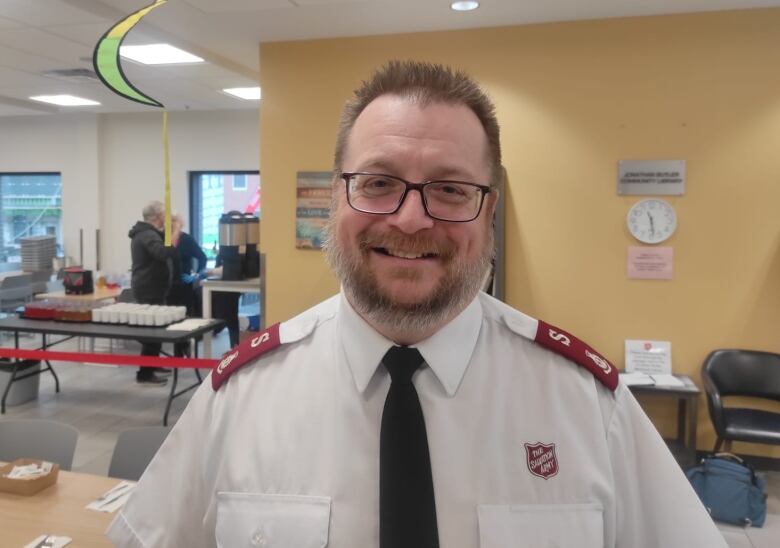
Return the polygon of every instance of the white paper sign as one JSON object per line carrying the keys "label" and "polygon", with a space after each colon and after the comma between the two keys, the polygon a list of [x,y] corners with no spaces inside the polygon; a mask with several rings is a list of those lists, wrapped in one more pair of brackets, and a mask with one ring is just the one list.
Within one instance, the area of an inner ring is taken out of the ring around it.
{"label": "white paper sign", "polygon": [[641,372],[649,375],[658,374],[672,374],[671,355],[671,342],[667,341],[625,340],[625,372]]}

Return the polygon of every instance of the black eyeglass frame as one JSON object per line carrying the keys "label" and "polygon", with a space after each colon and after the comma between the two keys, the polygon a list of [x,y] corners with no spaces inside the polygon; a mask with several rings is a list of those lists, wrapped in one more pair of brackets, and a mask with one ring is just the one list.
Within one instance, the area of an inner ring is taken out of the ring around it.
{"label": "black eyeglass frame", "polygon": [[[484,199],[487,194],[493,191],[493,187],[465,181],[451,180],[430,180],[419,183],[413,183],[397,176],[379,173],[365,172],[339,172],[338,175],[345,183],[345,190],[348,204],[353,209],[362,213],[377,215],[391,215],[397,213],[403,204],[410,190],[416,190],[420,192],[425,213],[433,219],[445,222],[461,223],[474,221],[480,214],[484,203]],[[433,215],[429,210],[425,194],[423,190],[426,186],[435,183],[451,183],[470,186],[477,188],[480,192],[480,203],[474,216],[468,219],[462,220],[456,220],[446,219]],[[350,199],[349,184],[351,178],[360,175],[387,177],[404,183],[405,187],[404,191],[395,209],[388,212],[381,212],[367,211],[359,208],[352,204]]]}

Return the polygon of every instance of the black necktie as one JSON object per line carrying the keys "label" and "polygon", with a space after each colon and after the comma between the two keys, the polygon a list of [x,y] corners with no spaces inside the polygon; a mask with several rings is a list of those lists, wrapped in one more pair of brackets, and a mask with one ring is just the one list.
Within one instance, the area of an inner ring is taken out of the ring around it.
{"label": "black necktie", "polygon": [[380,548],[439,548],[434,494],[427,437],[424,419],[418,395],[412,382],[412,375],[424,361],[418,350],[413,348],[394,346],[384,355],[383,362],[390,374],[392,382],[385,402],[381,425],[380,452]]}

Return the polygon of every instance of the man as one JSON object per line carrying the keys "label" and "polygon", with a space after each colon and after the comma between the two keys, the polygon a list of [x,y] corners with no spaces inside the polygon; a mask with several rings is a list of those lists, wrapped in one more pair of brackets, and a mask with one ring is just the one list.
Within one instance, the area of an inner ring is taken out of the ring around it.
{"label": "man", "polygon": [[273,326],[226,356],[212,374],[212,385],[200,388],[108,533],[119,546],[225,546],[389,548],[559,547],[686,548],[697,546],[725,548],[724,541],[646,416],[605,359],[568,333],[531,318],[478,291],[493,253],[491,224],[501,167],[498,127],[491,102],[470,78],[436,65],[391,62],[360,87],[344,111],[336,147],[333,210],[327,236],[327,259],[341,280],[343,292],[281,325]]}
{"label": "man", "polygon": [[[131,239],[131,253],[132,265],[131,286],[136,302],[143,304],[164,305],[170,289],[175,266],[173,261],[179,261],[175,246],[164,246],[164,205],[158,201],[152,201],[142,211],[143,221],[138,221],[127,234]],[[167,380],[158,375],[166,373],[162,368],[140,367],[136,375],[137,382],[142,384],[165,385]],[[150,356],[160,355],[161,343],[143,343],[141,355]],[[178,238],[178,227],[172,226],[172,241],[176,242]]]}

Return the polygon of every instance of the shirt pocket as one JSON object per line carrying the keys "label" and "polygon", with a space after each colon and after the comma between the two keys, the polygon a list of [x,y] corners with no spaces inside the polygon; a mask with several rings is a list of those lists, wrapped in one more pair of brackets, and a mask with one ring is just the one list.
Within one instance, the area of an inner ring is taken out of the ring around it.
{"label": "shirt pocket", "polygon": [[277,494],[218,492],[217,497],[216,539],[218,548],[322,548],[328,545],[331,497]]}
{"label": "shirt pocket", "polygon": [[581,503],[576,504],[522,505],[478,505],[480,548],[604,548],[603,530],[603,506],[598,503]]}

